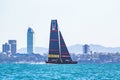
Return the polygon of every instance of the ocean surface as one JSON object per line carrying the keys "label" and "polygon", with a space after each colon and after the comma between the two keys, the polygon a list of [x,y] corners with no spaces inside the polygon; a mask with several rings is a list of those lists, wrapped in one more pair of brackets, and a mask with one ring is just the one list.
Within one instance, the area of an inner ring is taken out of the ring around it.
{"label": "ocean surface", "polygon": [[120,64],[0,64],[0,80],[120,80]]}

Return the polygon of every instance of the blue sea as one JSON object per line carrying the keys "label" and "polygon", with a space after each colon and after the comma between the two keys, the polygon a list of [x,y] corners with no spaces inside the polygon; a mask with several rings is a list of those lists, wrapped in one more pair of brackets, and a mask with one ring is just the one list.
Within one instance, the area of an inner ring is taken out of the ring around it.
{"label": "blue sea", "polygon": [[0,64],[0,80],[120,80],[120,64]]}

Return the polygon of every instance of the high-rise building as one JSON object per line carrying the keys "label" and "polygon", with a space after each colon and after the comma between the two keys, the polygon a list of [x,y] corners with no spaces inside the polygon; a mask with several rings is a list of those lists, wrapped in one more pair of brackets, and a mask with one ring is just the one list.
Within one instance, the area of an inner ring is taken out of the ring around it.
{"label": "high-rise building", "polygon": [[84,46],[83,44],[83,53],[86,54],[90,53],[90,49],[89,45],[85,44]]}
{"label": "high-rise building", "polygon": [[33,29],[29,27],[27,33],[27,53],[31,54],[32,52],[33,54],[33,38],[34,34],[33,36],[34,32]]}
{"label": "high-rise building", "polygon": [[15,54],[16,52],[16,40],[9,40],[8,42],[10,46],[10,50],[11,54]]}
{"label": "high-rise building", "polygon": [[2,52],[8,53],[8,52],[10,49],[10,47],[8,43],[6,43],[2,45]]}

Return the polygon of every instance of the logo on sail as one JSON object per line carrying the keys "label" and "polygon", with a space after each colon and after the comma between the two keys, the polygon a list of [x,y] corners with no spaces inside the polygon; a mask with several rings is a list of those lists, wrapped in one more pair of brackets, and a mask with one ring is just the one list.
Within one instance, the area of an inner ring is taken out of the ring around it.
{"label": "logo on sail", "polygon": [[54,21],[51,26],[52,26],[52,31],[56,31],[56,25]]}

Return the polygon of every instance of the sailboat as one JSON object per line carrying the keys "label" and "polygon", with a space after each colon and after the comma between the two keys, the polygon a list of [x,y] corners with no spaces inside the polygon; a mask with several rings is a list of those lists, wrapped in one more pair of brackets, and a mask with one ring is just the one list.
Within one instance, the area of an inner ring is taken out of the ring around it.
{"label": "sailboat", "polygon": [[61,32],[58,27],[57,20],[51,20],[50,36],[49,47],[48,61],[46,61],[46,63],[57,64],[77,64],[77,61],[72,61],[72,59],[67,48],[63,38]]}

